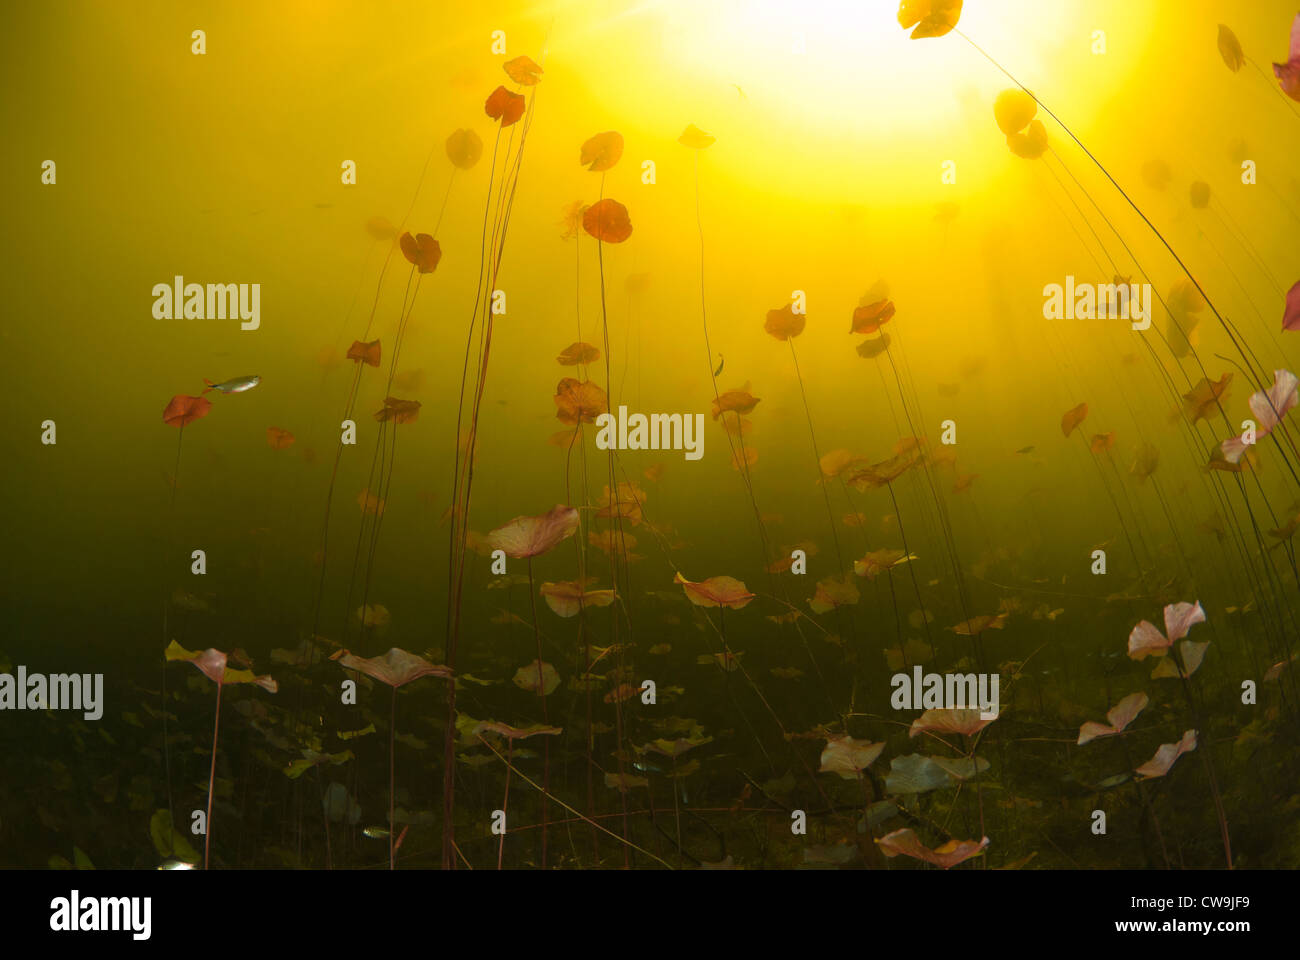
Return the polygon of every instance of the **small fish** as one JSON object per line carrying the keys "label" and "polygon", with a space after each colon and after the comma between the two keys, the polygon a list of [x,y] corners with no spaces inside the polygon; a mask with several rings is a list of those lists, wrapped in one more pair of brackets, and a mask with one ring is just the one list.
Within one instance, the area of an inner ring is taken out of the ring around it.
{"label": "small fish", "polygon": [[377,826],[369,826],[364,829],[363,833],[366,837],[378,839],[387,837],[391,834],[388,829]]}
{"label": "small fish", "polygon": [[721,375],[725,363],[725,359],[722,354],[719,354],[719,363],[713,374],[715,378]]}
{"label": "small fish", "polygon": [[220,383],[216,383],[204,377],[205,389],[201,392],[205,394],[211,390],[218,390],[224,394],[241,393],[252,389],[260,383],[260,376],[243,376]]}
{"label": "small fish", "polygon": [[1032,445],[1018,449],[1014,452],[1017,454],[1027,454],[1033,451],[1036,448]]}

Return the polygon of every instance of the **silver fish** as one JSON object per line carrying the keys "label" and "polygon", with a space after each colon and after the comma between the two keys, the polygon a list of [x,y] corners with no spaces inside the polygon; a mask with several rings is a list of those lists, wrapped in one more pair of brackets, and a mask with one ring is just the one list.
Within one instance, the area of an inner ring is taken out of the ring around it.
{"label": "silver fish", "polygon": [[246,376],[235,378],[219,383],[204,378],[205,388],[204,393],[214,389],[226,394],[245,392],[257,386],[260,382],[260,376]]}

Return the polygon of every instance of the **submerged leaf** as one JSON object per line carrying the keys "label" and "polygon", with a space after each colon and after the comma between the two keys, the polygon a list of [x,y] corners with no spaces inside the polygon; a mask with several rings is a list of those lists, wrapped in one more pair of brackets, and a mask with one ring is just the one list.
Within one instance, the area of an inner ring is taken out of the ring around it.
{"label": "submerged leaf", "polygon": [[253,683],[272,693],[278,692],[278,685],[270,675],[256,676],[249,670],[237,670],[228,668],[226,654],[212,647],[200,652],[195,652],[184,649],[173,639],[165,651],[166,661],[182,660],[191,662],[210,679],[219,684],[246,683]]}
{"label": "submerged leaf", "polygon": [[503,86],[498,86],[485,102],[485,113],[492,119],[499,119],[502,127],[510,126],[518,121],[524,113],[526,101],[524,96],[510,91]]}
{"label": "submerged leaf", "polygon": [[197,863],[201,857],[190,844],[183,834],[175,829],[169,811],[165,809],[158,809],[150,820],[150,836],[160,856],[167,858],[172,858],[189,863]]}
{"label": "submerged leaf", "polygon": [[883,299],[854,309],[852,316],[850,334],[873,334],[879,331],[882,326],[894,317],[896,310],[893,300]]}
{"label": "submerged leaf", "polygon": [[532,86],[540,82],[543,69],[530,58],[526,56],[521,56],[505,62],[502,67],[509,77],[517,83],[523,86]]}
{"label": "submerged leaf", "polygon": [[902,854],[933,864],[946,870],[981,853],[990,844],[987,836],[977,842],[972,840],[963,841],[951,840],[933,850],[924,846],[910,828],[901,828],[875,841],[887,856],[893,857]]}
{"label": "submerged leaf", "polygon": [[863,770],[871,765],[884,749],[884,742],[871,742],[867,740],[858,740],[846,735],[829,737],[821,755],[819,771],[837,773],[840,777],[851,780],[859,778]]}
{"label": "submerged leaf", "polygon": [[793,302],[783,307],[767,311],[764,327],[765,331],[778,340],[785,341],[797,336],[803,331],[806,323],[805,314],[793,312]]}
{"label": "submerged leaf", "polygon": [[359,671],[394,688],[400,687],[426,675],[449,678],[453,675],[449,667],[434,664],[423,658],[399,648],[392,648],[381,657],[367,658],[357,657],[345,649],[337,651],[329,658],[339,662],[342,667]]}
{"label": "submerged leaf", "polygon": [[964,708],[962,709],[929,709],[913,722],[909,730],[909,737],[914,737],[923,732],[954,733],[972,736],[997,719],[997,713],[985,718],[977,708]]}
{"label": "submerged leaf", "polygon": [[561,679],[554,666],[543,661],[535,660],[519,668],[513,678],[515,685],[527,691],[543,696],[548,696],[560,685]]}
{"label": "submerged leaf", "polygon": [[483,145],[482,141],[474,131],[467,129],[457,129],[448,138],[446,142],[446,153],[453,166],[466,171],[476,165],[482,154]]}
{"label": "submerged leaf", "polygon": [[623,155],[624,141],[622,135],[613,130],[595,135],[582,144],[579,162],[591,172],[603,172],[612,168]]}
{"label": "submerged leaf", "polygon": [[413,236],[408,231],[399,237],[399,244],[404,256],[411,264],[415,266],[420,274],[428,274],[435,270],[441,258],[441,248],[437,240],[429,234],[421,233]]}
{"label": "submerged leaf", "polygon": [[929,38],[943,36],[956,27],[962,10],[962,0],[901,0],[897,17],[899,23],[905,30],[916,26],[909,37],[913,39]]}
{"label": "submerged leaf", "polygon": [[628,239],[632,232],[632,227],[627,208],[616,200],[605,198],[587,208],[582,217],[583,228],[590,235],[600,241],[608,243],[620,243]]}
{"label": "submerged leaf", "polygon": [[1224,24],[1219,24],[1218,28],[1217,45],[1221,56],[1228,69],[1235,73],[1241,69],[1245,62],[1245,57],[1241,46],[1233,31]]}
{"label": "submerged leaf", "polygon": [[678,143],[693,149],[701,149],[706,148],[716,142],[716,138],[704,132],[693,124],[689,124],[678,138]]}
{"label": "submerged leaf", "polygon": [[1080,729],[1077,745],[1083,745],[1097,738],[1120,734],[1149,703],[1149,699],[1145,693],[1139,692],[1127,696],[1108,711],[1106,716],[1107,724],[1103,724],[1092,721],[1085,722]]}
{"label": "submerged leaf", "polygon": [[1087,416],[1088,412],[1088,404],[1084,402],[1069,410],[1062,416],[1061,425],[1062,432],[1065,437],[1069,437],[1075,428],[1079,426]]}
{"label": "submerged leaf", "polygon": [[163,415],[163,420],[165,424],[182,428],[193,421],[206,416],[211,408],[211,401],[204,397],[197,397],[179,394],[172,397],[165,409]]}
{"label": "submerged leaf", "polygon": [[705,607],[726,607],[739,610],[753,600],[755,595],[750,593],[743,582],[729,576],[715,576],[700,582],[689,581],[677,571],[673,582],[682,586],[688,599],[695,605]]}
{"label": "submerged leaf", "polygon": [[1288,291],[1286,295],[1283,322],[1283,330],[1294,331],[1300,329],[1300,281],[1296,281]]}
{"label": "submerged leaf", "polygon": [[1166,775],[1174,763],[1183,753],[1194,751],[1197,746],[1197,732],[1193,729],[1187,729],[1179,742],[1162,744],[1157,750],[1152,759],[1135,769],[1134,773],[1143,778],[1152,778]]}
{"label": "submerged leaf", "polygon": [[994,103],[994,116],[1000,130],[1007,136],[1013,135],[1024,129],[1035,117],[1038,107],[1037,102],[1030,94],[1020,88],[1010,88],[999,93]]}
{"label": "submerged leaf", "polygon": [[487,535],[492,548],[503,550],[508,557],[519,559],[531,558],[546,552],[575,533],[579,525],[579,514],[576,508],[558,504],[545,514],[537,516],[520,516],[493,530]]}
{"label": "submerged leaf", "polygon": [[557,615],[567,618],[575,616],[584,608],[603,607],[611,605],[616,597],[613,589],[593,590],[587,588],[586,584],[575,581],[565,581],[557,583],[545,582],[539,590],[549,606]]}

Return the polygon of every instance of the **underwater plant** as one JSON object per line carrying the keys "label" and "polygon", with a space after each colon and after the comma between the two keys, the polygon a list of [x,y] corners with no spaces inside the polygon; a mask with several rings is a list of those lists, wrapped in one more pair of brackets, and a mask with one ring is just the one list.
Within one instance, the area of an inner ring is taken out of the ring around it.
{"label": "underwater plant", "polygon": [[210,841],[212,829],[212,805],[219,732],[221,700],[222,691],[225,685],[231,683],[252,683],[272,693],[278,692],[278,685],[270,675],[254,675],[251,670],[230,669],[227,665],[227,654],[212,647],[200,652],[187,651],[173,640],[165,651],[165,661],[181,660],[190,662],[202,673],[216,684],[216,692],[210,769],[206,812],[204,820],[204,869],[209,869]]}
{"label": "underwater plant", "polygon": [[[577,509],[558,504],[545,514],[537,516],[520,516],[488,533],[488,539],[493,548],[503,550],[508,558],[528,560],[528,584],[536,649],[536,686],[533,691],[540,696],[544,724],[549,723],[547,704],[548,685],[544,675],[545,664],[542,651],[540,627],[537,616],[536,593],[533,577],[533,558],[547,552],[577,531],[579,524]],[[545,867],[547,844],[547,796],[550,782],[549,741],[544,754],[541,842],[541,865]]]}
{"label": "underwater plant", "polygon": [[452,673],[447,667],[435,664],[399,648],[392,648],[381,657],[367,658],[357,657],[344,648],[332,654],[330,659],[338,661],[341,667],[361,672],[390,687],[389,752],[389,788],[390,798],[388,824],[389,852],[389,870],[395,869],[396,842],[395,801],[395,762],[396,690],[426,675],[452,680]]}
{"label": "underwater plant", "polygon": [[[513,769],[511,764],[514,742],[518,739],[524,739],[537,735],[560,735],[563,729],[539,723],[526,728],[518,728],[492,721],[484,721],[476,725],[473,729],[474,734],[483,740],[483,733],[492,733],[503,737],[507,740],[506,775],[501,810],[503,818],[508,814],[508,806],[510,778]],[[498,848],[497,869],[502,870],[505,839],[507,831],[502,828]]]}

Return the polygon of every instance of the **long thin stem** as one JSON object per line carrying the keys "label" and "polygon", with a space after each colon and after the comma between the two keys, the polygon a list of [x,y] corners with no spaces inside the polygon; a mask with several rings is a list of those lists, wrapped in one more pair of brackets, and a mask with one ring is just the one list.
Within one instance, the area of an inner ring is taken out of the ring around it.
{"label": "long thin stem", "polygon": [[395,849],[394,842],[395,820],[395,714],[396,686],[391,686],[390,715],[390,799],[388,823],[388,829],[390,845],[390,870],[395,870]]}
{"label": "long thin stem", "polygon": [[[544,678],[541,639],[533,577],[532,557],[528,561],[529,591],[537,657],[538,689],[542,702],[543,722],[549,724]],[[541,867],[545,869],[547,850],[547,821],[548,811],[545,797],[549,792],[549,741],[543,745],[544,756],[543,793],[541,801]]]}
{"label": "long thin stem", "polygon": [[207,805],[204,826],[205,843],[204,860],[204,866],[205,872],[209,867],[210,839],[212,825],[212,807],[216,760],[217,754],[221,695],[223,683],[218,680],[217,687],[216,706],[214,720],[214,730]]}
{"label": "long thin stem", "polygon": [[[502,870],[504,843],[507,830],[508,802],[510,780],[512,769],[511,761],[513,748],[513,738],[509,738],[507,742],[508,746],[506,762],[507,770],[503,795],[502,812],[503,821],[499,844],[497,869]],[[545,830],[545,818],[542,825]]]}

